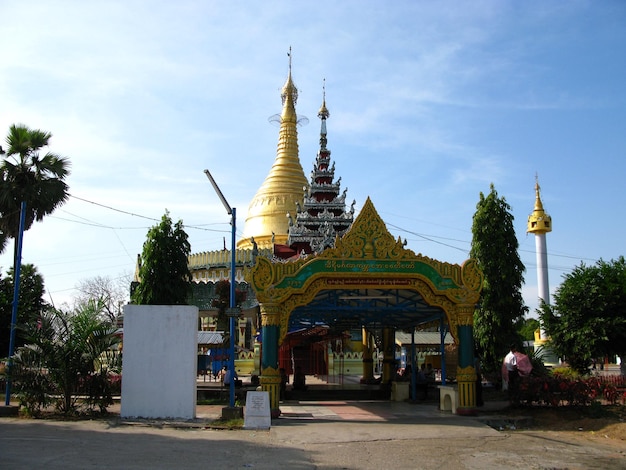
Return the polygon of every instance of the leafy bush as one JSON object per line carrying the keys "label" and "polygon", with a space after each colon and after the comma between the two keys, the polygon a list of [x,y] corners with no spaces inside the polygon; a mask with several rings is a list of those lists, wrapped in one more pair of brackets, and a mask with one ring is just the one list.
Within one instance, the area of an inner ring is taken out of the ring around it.
{"label": "leafy bush", "polygon": [[115,328],[107,318],[101,314],[101,302],[88,302],[76,311],[68,313],[57,310],[52,310],[42,315],[37,324],[27,326],[28,344],[18,349],[12,360],[12,366],[9,372],[18,399],[29,414],[37,415],[49,404],[54,403],[58,411],[67,414],[77,413],[82,407],[92,412],[97,406],[102,413],[112,402],[112,384],[109,378],[109,371],[115,371],[119,368],[120,355],[116,347],[120,340],[115,334]]}
{"label": "leafy bush", "polygon": [[619,400],[624,398],[620,390],[624,388],[626,377],[621,376],[621,381],[609,376],[598,376],[582,377],[576,373],[570,374],[567,368],[564,373],[557,371],[550,376],[542,377],[529,376],[521,379],[519,389],[519,400],[521,404],[531,405],[535,404],[539,405],[558,406],[564,405],[571,406],[590,406],[602,399],[612,404],[617,404]]}

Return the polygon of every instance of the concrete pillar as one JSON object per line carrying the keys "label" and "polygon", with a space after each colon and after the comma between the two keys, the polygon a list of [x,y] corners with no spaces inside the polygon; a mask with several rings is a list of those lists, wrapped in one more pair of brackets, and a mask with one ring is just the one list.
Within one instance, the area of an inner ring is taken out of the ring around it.
{"label": "concrete pillar", "polygon": [[364,383],[368,383],[374,380],[373,365],[372,350],[371,346],[370,335],[366,329],[367,328],[362,328],[362,342],[363,346],[362,359],[363,372],[362,381]]}
{"label": "concrete pillar", "polygon": [[388,328],[383,328],[383,366],[382,383],[387,383],[394,379],[396,371],[395,356],[395,330],[387,327]]}

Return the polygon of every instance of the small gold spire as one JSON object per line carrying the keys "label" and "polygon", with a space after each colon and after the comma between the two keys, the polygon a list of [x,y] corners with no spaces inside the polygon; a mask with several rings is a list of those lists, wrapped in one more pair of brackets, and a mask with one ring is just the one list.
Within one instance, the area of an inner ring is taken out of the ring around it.
{"label": "small gold spire", "polygon": [[[295,106],[297,103],[298,91],[292,79],[292,61],[291,46],[288,53],[289,61],[288,76],[286,81],[281,91],[281,96],[283,107],[283,116],[288,110],[290,114],[290,112],[293,107],[293,117],[295,120]],[[286,103],[287,101],[291,101],[291,103]]]}
{"label": "small gold spire", "polygon": [[323,102],[318,112],[318,117],[321,119],[327,119],[329,116],[329,112],[326,106],[325,99],[325,77],[323,80]]}
{"label": "small gold spire", "polygon": [[536,198],[533,213],[528,216],[527,233],[544,234],[553,230],[552,229],[551,218],[544,210],[540,194],[540,186],[538,180],[538,175],[536,175],[535,190]]}

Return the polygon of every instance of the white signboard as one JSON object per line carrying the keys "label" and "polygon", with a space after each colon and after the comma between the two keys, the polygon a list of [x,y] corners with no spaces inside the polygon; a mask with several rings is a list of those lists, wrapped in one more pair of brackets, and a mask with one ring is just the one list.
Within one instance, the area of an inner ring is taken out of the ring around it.
{"label": "white signboard", "polygon": [[266,391],[248,391],[246,397],[246,402],[244,414],[244,429],[269,429],[271,426],[271,420],[269,398],[269,393]]}

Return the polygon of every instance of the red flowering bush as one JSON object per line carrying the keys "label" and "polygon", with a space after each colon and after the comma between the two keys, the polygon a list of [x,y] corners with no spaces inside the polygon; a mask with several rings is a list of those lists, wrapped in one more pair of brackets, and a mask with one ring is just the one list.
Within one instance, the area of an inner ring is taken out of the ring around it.
{"label": "red flowering bush", "polygon": [[626,405],[626,377],[620,376],[596,376],[584,378],[576,375],[555,373],[549,376],[541,377],[530,376],[521,379],[519,387],[519,400],[521,404],[556,406],[564,405],[573,406],[586,406],[602,399],[613,405],[621,402]]}

